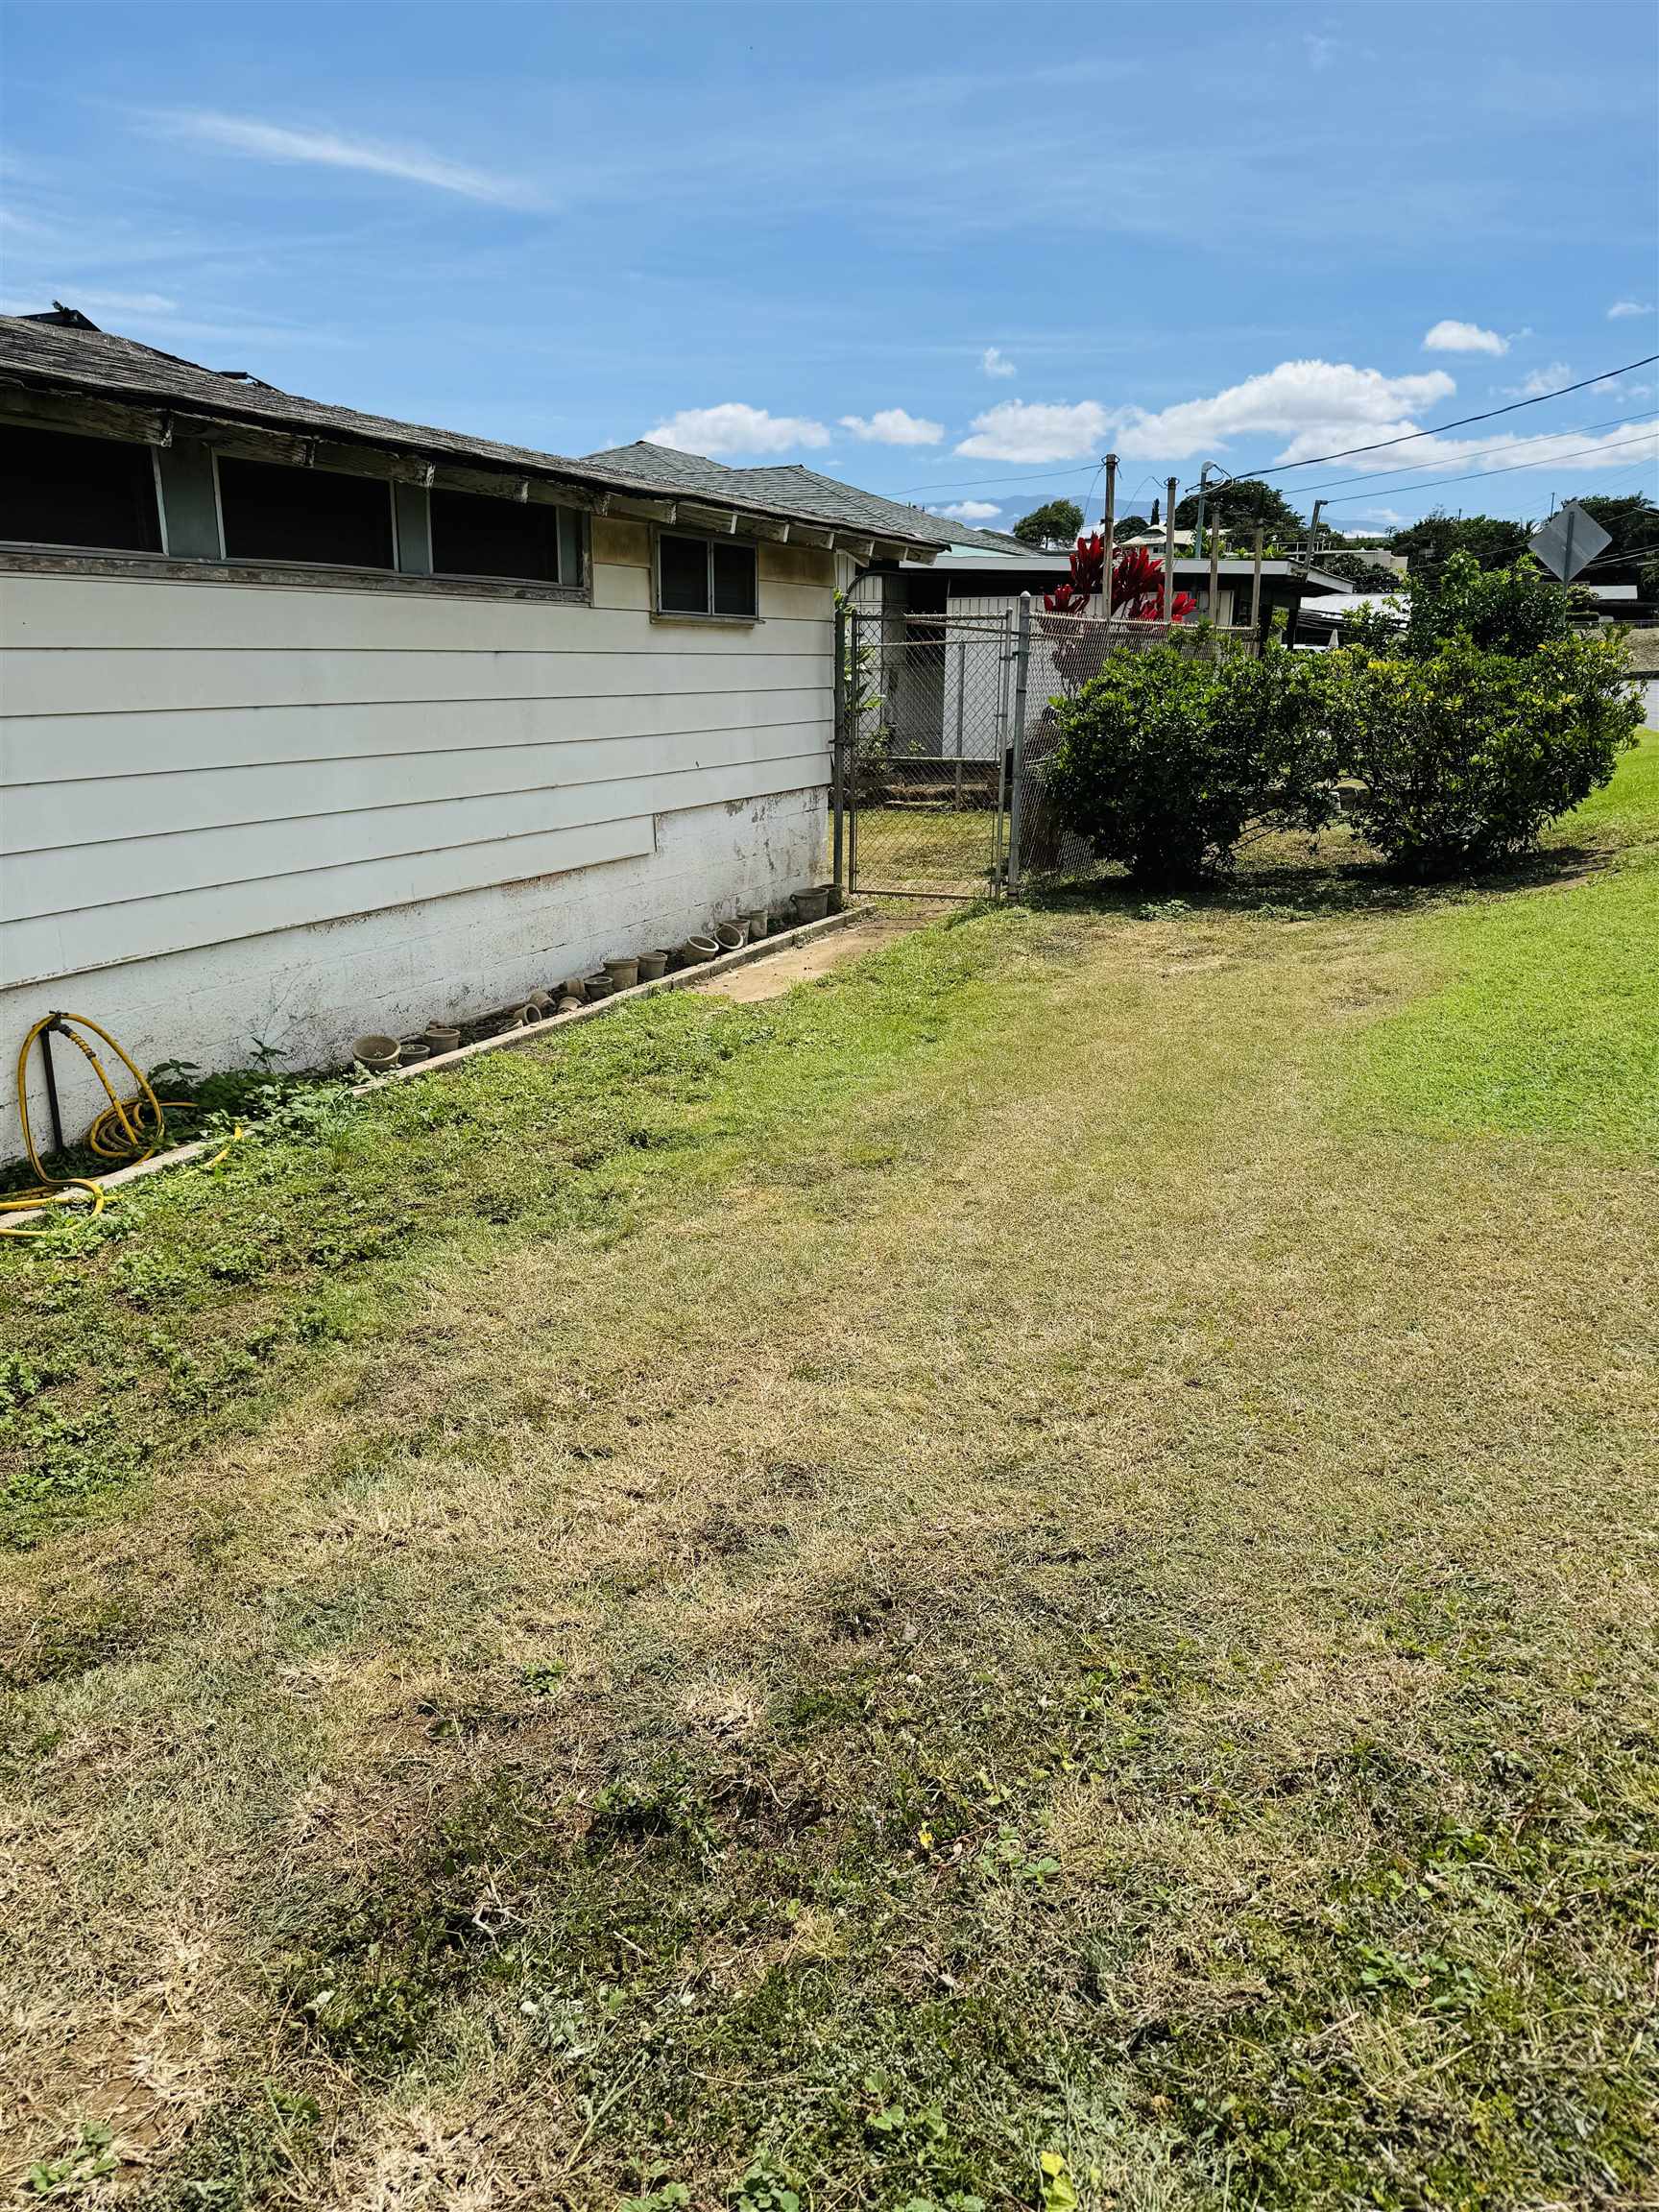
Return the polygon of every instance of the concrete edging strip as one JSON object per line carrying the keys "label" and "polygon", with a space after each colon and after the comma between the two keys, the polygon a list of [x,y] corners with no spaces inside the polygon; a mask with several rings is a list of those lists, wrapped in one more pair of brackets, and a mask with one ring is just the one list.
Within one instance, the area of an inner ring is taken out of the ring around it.
{"label": "concrete edging strip", "polygon": [[[492,1051],[525,1046],[575,1023],[596,1018],[656,993],[691,986],[768,955],[843,928],[855,919],[855,909],[849,908],[780,932],[711,960],[630,987],[570,1013],[509,1030],[351,1086],[349,1095],[363,1096],[393,1084],[415,1079]],[[106,1192],[204,1156],[216,1141],[197,1139],[98,1179]],[[34,1213],[19,1213],[11,1218],[20,1223],[41,1218],[53,1210],[44,1206]]]}

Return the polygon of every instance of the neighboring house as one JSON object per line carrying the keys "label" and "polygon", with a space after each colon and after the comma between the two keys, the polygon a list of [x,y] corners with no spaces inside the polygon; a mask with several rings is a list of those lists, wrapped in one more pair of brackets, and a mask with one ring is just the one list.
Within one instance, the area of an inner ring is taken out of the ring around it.
{"label": "neighboring house", "polygon": [[[682,941],[695,926],[824,879],[833,689],[833,597],[839,568],[930,559],[951,527],[799,470],[722,470],[691,487],[688,456],[571,460],[325,405],[114,337],[66,310],[47,319],[0,318],[0,1042],[55,1006],[93,1016],[141,1063],[246,1064],[261,1039],[297,1065],[340,1060],[354,1035],[482,1012],[617,953]],[[77,1055],[59,1054],[67,1122],[83,1126],[95,1101]],[[0,1098],[0,1158],[19,1145],[10,1083]]]}
{"label": "neighboring house", "polygon": [[[926,758],[941,755],[954,725],[959,676],[947,643],[951,617],[1005,622],[1012,632],[1022,593],[1030,592],[1040,613],[1043,595],[1070,576],[1070,548],[1041,554],[1016,544],[1012,550],[956,541],[924,565],[909,559],[877,566],[857,586],[858,608],[881,615],[890,638],[879,680],[884,718],[904,753]],[[1262,564],[1262,621],[1269,626],[1282,610],[1287,637],[1295,637],[1298,613],[1308,592],[1349,593],[1347,581],[1280,560]],[[1224,558],[1217,565],[1218,621],[1223,628],[1249,624],[1253,561]],[[1209,560],[1177,554],[1174,589],[1191,594],[1203,615],[1209,597]],[[927,618],[935,618],[942,627],[934,634]],[[1043,687],[1042,665],[1032,681]]]}
{"label": "neighboring house", "polygon": [[1627,634],[1626,644],[1634,686],[1643,705],[1646,726],[1659,731],[1659,628],[1635,628]]}

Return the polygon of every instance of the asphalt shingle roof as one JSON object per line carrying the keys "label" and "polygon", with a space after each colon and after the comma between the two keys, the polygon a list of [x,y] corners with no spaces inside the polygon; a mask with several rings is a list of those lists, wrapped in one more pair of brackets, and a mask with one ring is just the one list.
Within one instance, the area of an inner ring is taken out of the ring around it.
{"label": "asphalt shingle roof", "polygon": [[1006,534],[975,530],[915,507],[867,493],[800,465],[757,466],[734,469],[714,460],[644,441],[587,455],[586,460],[637,474],[636,481],[671,479],[686,492],[726,499],[759,499],[783,504],[822,521],[888,538],[902,537],[941,546],[955,545],[995,552],[1024,551],[1019,541]]}
{"label": "asphalt shingle roof", "polygon": [[626,464],[611,453],[570,458],[369,414],[288,394],[256,378],[211,370],[112,333],[5,315],[0,318],[0,382],[86,394],[339,442],[368,444],[469,466],[490,467],[587,487],[664,495],[699,493],[715,502],[771,517],[868,531],[927,546],[943,542],[939,519],[800,469],[737,470],[652,445],[621,448]]}

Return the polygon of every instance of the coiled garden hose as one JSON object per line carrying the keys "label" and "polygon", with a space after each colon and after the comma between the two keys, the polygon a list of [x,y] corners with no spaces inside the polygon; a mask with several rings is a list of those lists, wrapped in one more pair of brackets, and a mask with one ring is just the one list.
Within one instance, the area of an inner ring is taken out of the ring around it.
{"label": "coiled garden hose", "polygon": [[[38,1039],[49,1056],[48,1035],[61,1035],[74,1044],[91,1065],[109,1101],[92,1122],[84,1140],[87,1148],[113,1167],[135,1165],[154,1156],[167,1141],[166,1107],[188,1111],[191,1101],[160,1099],[149,1080],[115,1038],[89,1018],[54,1010],[34,1024],[23,1041],[16,1061],[16,1091],[24,1152],[39,1182],[32,1189],[0,1194],[0,1214],[36,1213],[57,1206],[79,1205],[78,1191],[90,1194],[90,1212],[82,1218],[93,1218],[104,1210],[108,1198],[103,1183],[95,1177],[52,1175],[38,1154],[31,1126],[27,1090],[28,1061]],[[123,1099],[95,1048],[71,1023],[95,1035],[122,1063],[137,1088],[132,1096]],[[57,1224],[50,1221],[31,1226],[0,1220],[0,1237],[49,1236]],[[217,1165],[244,1132],[237,1125],[229,1142],[204,1166]],[[48,1077],[56,1117],[56,1093],[47,1057]]]}

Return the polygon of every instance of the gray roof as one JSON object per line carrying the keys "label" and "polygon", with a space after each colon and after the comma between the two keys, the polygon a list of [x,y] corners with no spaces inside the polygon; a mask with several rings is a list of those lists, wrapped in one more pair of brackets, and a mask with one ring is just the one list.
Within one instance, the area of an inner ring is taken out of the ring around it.
{"label": "gray roof", "polygon": [[694,493],[718,504],[785,520],[830,524],[931,548],[952,534],[938,519],[807,471],[785,469],[739,470],[646,444],[605,454],[570,458],[364,413],[288,394],[243,373],[217,372],[109,332],[15,316],[0,316],[0,383],[100,397],[252,426],[396,449],[436,461],[489,468],[590,488],[672,496]]}
{"label": "gray roof", "polygon": [[829,523],[887,538],[902,537],[940,545],[967,546],[998,553],[1024,551],[1019,541],[1006,534],[974,530],[912,505],[896,502],[845,484],[801,465],[758,466],[734,469],[709,458],[644,441],[587,455],[587,461],[629,473],[638,483],[670,481],[685,492],[711,498],[769,501]]}
{"label": "gray roof", "polygon": [[[964,546],[958,539],[932,563],[903,563],[904,567],[927,567],[930,572],[975,573],[1032,589],[1065,580],[1070,575],[1070,548],[1037,554],[1016,543],[1012,551],[998,546],[997,559]],[[1310,588],[1331,593],[1351,594],[1351,582],[1285,559],[1263,557],[1261,571],[1265,578],[1306,580]],[[1206,580],[1210,565],[1208,555],[1176,553],[1176,576],[1190,580]],[[1252,575],[1254,564],[1251,556],[1224,556],[1217,562],[1218,577],[1232,582]]]}

